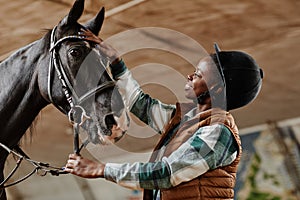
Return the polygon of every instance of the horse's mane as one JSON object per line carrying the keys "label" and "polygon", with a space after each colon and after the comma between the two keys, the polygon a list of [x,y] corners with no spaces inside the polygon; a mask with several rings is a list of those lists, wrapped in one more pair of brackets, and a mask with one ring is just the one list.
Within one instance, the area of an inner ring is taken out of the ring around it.
{"label": "horse's mane", "polygon": [[[52,29],[42,29],[42,33],[43,31],[45,33],[43,38],[47,39],[46,40],[44,41],[46,42],[45,45],[46,47],[50,47],[50,39]],[[50,38],[48,39],[46,38]]]}
{"label": "horse's mane", "polygon": [[[26,140],[27,140],[28,134],[29,136],[30,145],[32,142],[33,134],[34,134],[36,130],[36,126],[38,123],[38,122],[42,117],[42,113],[40,112],[33,121],[29,128],[27,129],[26,133],[22,136],[21,140],[20,140],[18,145],[21,146],[21,143]],[[45,33],[43,37],[45,42],[45,47],[49,47],[50,45],[50,40],[46,38],[50,37],[51,31],[51,29],[42,29],[42,33],[43,32]],[[28,45],[24,47],[24,48],[28,46]]]}
{"label": "horse's mane", "polygon": [[19,142],[18,146],[21,146],[21,143],[25,141],[27,141],[28,135],[29,137],[29,141],[31,145],[32,141],[33,135],[34,134],[36,130],[36,126],[38,123],[38,122],[42,117],[42,116],[41,112],[40,112],[33,121],[29,128],[27,130],[25,134],[24,134]]}

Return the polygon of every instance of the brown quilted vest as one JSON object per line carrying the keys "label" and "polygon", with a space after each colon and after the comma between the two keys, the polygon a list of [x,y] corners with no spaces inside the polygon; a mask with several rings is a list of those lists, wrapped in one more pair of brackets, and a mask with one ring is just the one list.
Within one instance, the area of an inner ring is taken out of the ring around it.
{"label": "brown quilted vest", "polygon": [[[230,165],[212,170],[208,171],[200,176],[188,182],[184,182],[172,188],[161,190],[161,200],[181,200],[185,199],[192,200],[228,200],[234,198],[234,189],[238,164],[242,153],[241,144],[237,128],[232,115],[225,111],[218,109],[211,109],[200,113],[200,115],[182,124],[172,138],[166,147],[164,154],[164,156],[168,156],[195,133],[200,127],[221,123],[225,125],[232,133],[238,145],[239,149],[237,157]],[[171,129],[179,123],[183,115],[184,114],[191,109],[191,104],[177,104],[176,113],[166,128],[164,133],[160,141],[154,150],[161,148],[163,140]],[[152,192],[151,190],[144,190],[144,200],[153,199]],[[156,157],[155,153],[153,153],[149,161],[154,161]]]}

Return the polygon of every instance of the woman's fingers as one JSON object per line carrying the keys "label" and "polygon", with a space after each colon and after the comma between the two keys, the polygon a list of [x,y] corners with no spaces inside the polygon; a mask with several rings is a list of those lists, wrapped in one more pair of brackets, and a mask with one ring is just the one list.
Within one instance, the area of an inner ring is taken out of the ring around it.
{"label": "woman's fingers", "polygon": [[66,164],[65,167],[68,168],[74,168],[79,165],[79,160],[80,162],[81,157],[75,154],[70,154]]}
{"label": "woman's fingers", "polygon": [[69,159],[76,159],[80,158],[80,156],[76,154],[69,154]]}
{"label": "woman's fingers", "polygon": [[84,39],[90,41],[100,44],[103,40],[92,33],[90,30],[86,29],[80,29],[82,30],[78,33],[80,37],[81,36]]}
{"label": "woman's fingers", "polygon": [[89,30],[88,29],[84,29],[82,28],[78,34],[83,37],[84,40],[90,41],[95,43],[99,45],[97,45],[98,50],[102,52],[103,54],[109,58],[109,62],[112,63],[117,62],[120,60],[119,55],[116,49],[115,49],[111,46],[110,45],[105,43],[102,39],[95,35]]}

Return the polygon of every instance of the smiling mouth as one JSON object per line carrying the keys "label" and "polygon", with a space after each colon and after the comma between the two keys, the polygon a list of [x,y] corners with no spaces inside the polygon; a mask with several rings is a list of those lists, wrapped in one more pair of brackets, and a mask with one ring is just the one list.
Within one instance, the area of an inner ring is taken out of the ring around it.
{"label": "smiling mouth", "polygon": [[186,84],[184,88],[186,91],[189,90],[193,89],[193,87],[191,85],[187,84]]}

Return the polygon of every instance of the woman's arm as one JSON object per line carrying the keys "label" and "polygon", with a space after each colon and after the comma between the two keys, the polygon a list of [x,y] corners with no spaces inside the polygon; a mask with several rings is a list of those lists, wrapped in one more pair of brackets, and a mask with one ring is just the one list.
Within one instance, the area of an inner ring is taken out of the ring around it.
{"label": "woman's arm", "polygon": [[76,175],[88,178],[94,178],[103,177],[122,186],[134,189],[138,189],[142,188],[147,189],[166,189],[177,185],[183,182],[192,180],[209,170],[228,165],[236,159],[237,151],[237,146],[229,129],[222,125],[217,124],[212,126],[207,126],[199,129],[189,140],[184,143],[168,157],[163,157],[161,161],[145,163],[136,162],[132,164],[128,163],[119,164],[113,163],[106,163],[106,164],[90,161],[79,156],[71,156],[66,166],[66,171]]}

